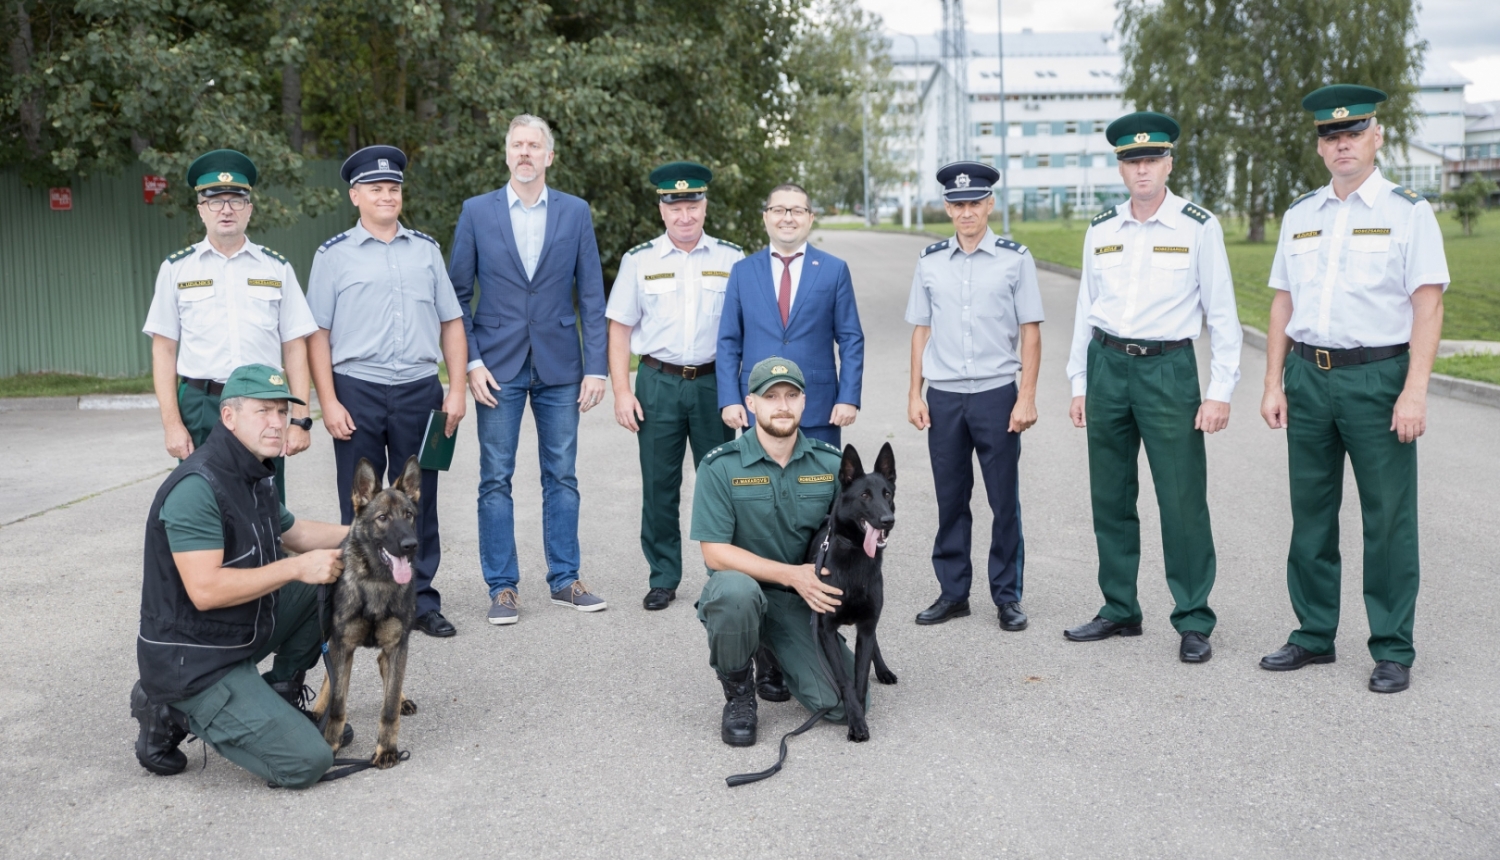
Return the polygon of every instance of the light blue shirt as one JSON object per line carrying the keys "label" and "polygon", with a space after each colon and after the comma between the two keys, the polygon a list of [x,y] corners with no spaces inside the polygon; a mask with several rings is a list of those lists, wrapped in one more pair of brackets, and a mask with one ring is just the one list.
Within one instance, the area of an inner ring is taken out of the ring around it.
{"label": "light blue shirt", "polygon": [[506,191],[511,224],[518,251],[528,279],[533,278],[542,252],[545,238],[547,213],[546,207],[548,190],[544,184],[537,202],[528,208],[508,181]]}

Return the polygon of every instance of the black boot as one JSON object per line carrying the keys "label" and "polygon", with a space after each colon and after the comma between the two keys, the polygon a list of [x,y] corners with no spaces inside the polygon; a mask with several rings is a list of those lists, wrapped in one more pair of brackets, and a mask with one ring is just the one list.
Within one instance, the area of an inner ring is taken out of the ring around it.
{"label": "black boot", "polygon": [[719,673],[726,701],[722,716],[721,737],[724,743],[733,746],[750,746],[756,743],[757,711],[752,664],[748,664],[740,670],[730,673]]}
{"label": "black boot", "polygon": [[[308,708],[313,695],[311,688],[305,685],[306,671],[300,671],[293,679],[283,682],[267,682],[271,689],[306,716],[311,721],[317,724],[318,720]],[[346,747],[351,743],[354,733],[351,725],[346,722],[341,738],[340,747]]]}
{"label": "black boot", "polygon": [[772,702],[784,702],[789,700],[791,696],[773,652],[762,646],[757,652],[754,659],[756,674],[756,690],[761,699]]}
{"label": "black boot", "polygon": [[136,744],[136,755],[141,766],[155,774],[167,776],[182,772],[187,764],[187,757],[177,748],[189,732],[180,724],[181,712],[174,712],[168,705],[151,705],[138,680],[130,693],[131,714],[139,722],[140,730]]}

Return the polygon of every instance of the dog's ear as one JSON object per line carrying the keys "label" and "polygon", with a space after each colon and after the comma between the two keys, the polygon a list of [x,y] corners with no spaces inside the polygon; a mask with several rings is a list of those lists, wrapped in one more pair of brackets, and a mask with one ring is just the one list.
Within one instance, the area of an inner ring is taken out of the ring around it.
{"label": "dog's ear", "polygon": [[357,465],[351,488],[351,499],[356,515],[371,502],[381,489],[380,480],[369,460],[361,457]]}
{"label": "dog's ear", "polygon": [[856,450],[851,444],[846,446],[844,450],[839,475],[840,482],[843,487],[847,487],[865,474],[860,458]]}
{"label": "dog's ear", "polygon": [[408,458],[405,464],[401,475],[392,487],[399,490],[409,497],[413,503],[419,502],[421,489],[422,475],[417,456],[413,455]]}
{"label": "dog's ear", "polygon": [[896,480],[896,474],[893,449],[888,441],[883,446],[874,464],[874,472],[883,476],[893,486]]}

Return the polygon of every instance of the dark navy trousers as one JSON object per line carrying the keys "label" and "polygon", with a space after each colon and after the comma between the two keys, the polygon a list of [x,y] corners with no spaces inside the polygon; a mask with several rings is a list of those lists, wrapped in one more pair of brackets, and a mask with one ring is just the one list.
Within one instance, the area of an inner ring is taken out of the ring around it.
{"label": "dark navy trousers", "polygon": [[992,598],[996,605],[1022,600],[1024,565],[1024,546],[1018,488],[1020,434],[1009,432],[1009,419],[1017,398],[1017,386],[1013,384],[974,394],[960,394],[929,388],[927,397],[931,423],[927,438],[938,506],[938,527],[932,557],[943,600],[953,602],[969,599],[972,577],[971,548],[972,514],[970,503],[974,483],[973,458],[977,454],[993,516],[988,562],[988,573]]}
{"label": "dark navy trousers", "polygon": [[[351,524],[354,514],[351,493],[353,477],[360,457],[370,460],[378,476],[385,472],[388,484],[399,478],[408,457],[419,454],[431,411],[442,409],[444,391],[437,375],[398,385],[382,385],[334,373],[335,396],[349,414],[356,429],[349,440],[333,440],[342,523]],[[434,470],[423,470],[417,523],[418,553],[413,566],[417,617],[440,608],[440,593],[431,585],[441,558],[436,494],[439,474]]]}

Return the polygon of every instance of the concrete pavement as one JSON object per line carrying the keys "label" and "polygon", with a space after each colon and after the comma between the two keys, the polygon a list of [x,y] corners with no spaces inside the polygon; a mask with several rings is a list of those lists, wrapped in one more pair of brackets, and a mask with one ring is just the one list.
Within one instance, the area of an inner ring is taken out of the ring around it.
{"label": "concrete pavement", "polygon": [[[504,630],[483,623],[487,599],[478,572],[474,494],[479,474],[472,419],[465,421],[453,471],[442,478],[444,610],[461,632],[449,641],[415,635],[406,688],[422,709],[401,723],[407,763],[298,793],[271,790],[218,756],[189,745],[190,770],[171,779],[148,776],[134,761],[126,695],[133,680],[143,518],[168,459],[152,412],[0,414],[0,592],[4,597],[0,714],[9,753],[0,763],[0,844],[6,857],[100,855],[570,857],[1288,857],[1493,857],[1500,853],[1500,682],[1494,642],[1500,548],[1500,415],[1490,408],[1434,397],[1422,450],[1423,579],[1412,690],[1392,697],[1367,693],[1357,498],[1350,478],[1343,521],[1345,623],[1337,663],[1279,675],[1258,670],[1257,658],[1280,645],[1295,622],[1285,593],[1284,560],[1290,528],[1284,439],[1257,417],[1263,354],[1247,348],[1230,428],[1209,440],[1211,503],[1219,556],[1214,660],[1198,667],[1178,663],[1148,470],[1142,479],[1144,637],[1095,643],[1066,643],[1060,632],[1098,610],[1084,436],[1068,424],[1065,364],[1076,282],[1045,272],[1041,422],[1023,438],[1022,495],[1027,543],[1027,632],[1001,633],[980,583],[973,616],[930,629],[911,622],[936,594],[928,557],[936,519],[924,437],[905,422],[909,329],[901,317],[920,239],[883,234],[821,233],[820,246],[851,261],[868,341],[864,411],[846,438],[871,456],[884,440],[896,447],[899,519],[886,554],[887,605],[881,647],[901,683],[874,690],[870,743],[848,744],[840,727],[824,726],[792,741],[787,768],[771,781],[728,791],[722,777],[771,764],[777,738],[806,716],[797,704],[761,704],[761,744],[733,751],[717,739],[721,697],[693,611],[702,562],[691,548],[681,598],[664,613],[640,610],[646,577],[637,542],[639,483],[634,442],[603,407],[583,417],[579,464],[585,582],[612,602],[609,611],[586,616],[546,602],[534,431],[527,421],[516,482],[522,622]],[[336,519],[331,443],[318,428],[313,449],[289,462],[291,506],[302,517]],[[350,754],[370,754],[380,685],[372,653],[357,660],[350,717],[359,733]],[[990,522],[977,487],[976,533]]]}

